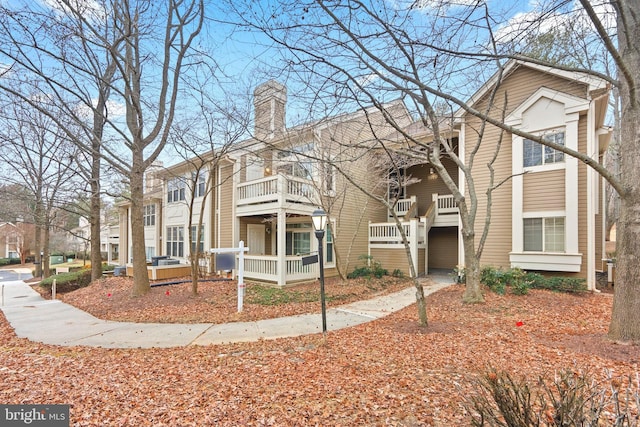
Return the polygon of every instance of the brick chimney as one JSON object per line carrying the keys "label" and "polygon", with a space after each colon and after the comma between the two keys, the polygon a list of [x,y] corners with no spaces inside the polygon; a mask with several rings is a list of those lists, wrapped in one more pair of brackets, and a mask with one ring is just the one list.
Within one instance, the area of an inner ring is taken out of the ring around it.
{"label": "brick chimney", "polygon": [[255,128],[254,137],[260,140],[268,140],[284,134],[285,128],[285,118],[287,95],[287,88],[274,80],[270,80],[254,88],[254,109],[255,113],[254,124]]}

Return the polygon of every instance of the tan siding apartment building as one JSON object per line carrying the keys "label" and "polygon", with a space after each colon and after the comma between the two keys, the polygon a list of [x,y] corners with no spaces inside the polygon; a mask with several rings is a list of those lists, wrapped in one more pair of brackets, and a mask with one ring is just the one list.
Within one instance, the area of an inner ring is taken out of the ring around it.
{"label": "tan siding apartment building", "polygon": [[[291,128],[286,127],[287,88],[272,80],[254,90],[255,127],[253,137],[236,145],[206,170],[215,184],[205,202],[203,248],[235,248],[242,239],[249,250],[245,259],[245,278],[284,286],[318,278],[318,264],[303,265],[302,258],[318,250],[310,215],[320,206],[330,217],[325,243],[326,274],[347,274],[362,262],[362,254],[374,259],[391,272],[397,269],[409,274],[408,259],[396,225],[386,206],[369,195],[392,199],[388,171],[375,166],[377,141],[396,132],[375,107]],[[487,164],[494,155],[497,140],[503,141],[493,166],[495,172],[494,183],[504,181],[493,193],[490,230],[480,263],[500,267],[519,267],[551,274],[583,276],[593,289],[596,270],[602,269],[603,237],[602,181],[596,173],[574,158],[491,125],[480,136],[481,120],[461,111],[450,134],[459,156],[466,160],[478,143],[472,174],[479,200],[476,230],[482,229],[487,201],[484,195],[490,183]],[[470,101],[481,112],[486,106],[488,92],[497,87],[497,98],[504,101],[490,110],[493,117],[506,117],[507,125],[551,139],[600,160],[608,143],[609,131],[602,124],[608,87],[603,81],[587,76],[513,61],[507,64],[499,82],[496,77],[488,81]],[[411,179],[392,192],[398,199],[394,209],[405,232],[417,274],[427,274],[430,269],[450,269],[463,265],[464,255],[461,244],[459,214],[450,190],[427,162],[405,166],[400,172]],[[147,252],[187,262],[192,245],[186,243],[188,214],[184,212],[195,187],[176,184],[176,176],[187,182],[193,175],[185,162],[165,169],[161,196],[153,192],[158,217],[147,241],[158,244]],[[414,121],[402,101],[386,104],[387,112],[407,130],[429,139],[428,132]],[[464,180],[453,161],[445,158],[442,163],[464,190]],[[127,205],[122,204],[120,234],[126,238]],[[217,270],[213,257],[204,261],[209,272]],[[216,159],[216,153],[207,153],[206,159]]]}

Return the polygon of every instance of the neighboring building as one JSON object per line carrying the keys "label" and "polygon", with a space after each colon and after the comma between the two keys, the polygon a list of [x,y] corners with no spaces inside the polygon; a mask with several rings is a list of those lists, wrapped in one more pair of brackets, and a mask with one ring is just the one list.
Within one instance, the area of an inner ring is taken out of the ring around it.
{"label": "neighboring building", "polygon": [[23,264],[28,257],[32,256],[34,251],[33,244],[35,233],[35,228],[34,224],[17,221],[15,223],[9,222],[0,223],[0,258],[19,258]]}
{"label": "neighboring building", "polygon": [[[360,186],[383,197],[400,196],[396,210],[403,219],[413,261],[421,275],[436,267],[450,269],[463,264],[464,257],[459,232],[459,214],[450,192],[428,163],[404,167],[400,173],[412,178],[408,184],[389,190],[387,171],[373,166],[376,159],[375,140],[395,134],[375,107],[289,129],[285,128],[286,88],[273,80],[257,87],[254,93],[255,121],[254,137],[236,145],[214,163],[214,152],[201,158],[207,169],[196,175],[194,161],[184,161],[165,170],[151,170],[145,201],[145,233],[148,262],[159,256],[168,256],[187,264],[191,250],[197,243],[201,249],[237,247],[241,239],[250,250],[245,259],[245,278],[285,285],[318,277],[318,264],[302,265],[302,256],[317,251],[310,215],[319,205],[327,211],[331,223],[325,241],[326,274],[348,273],[358,265],[360,255],[370,255],[390,271],[398,270],[408,273],[408,262],[395,225],[384,207],[356,188]],[[592,170],[571,157],[504,132],[502,148],[494,164],[496,183],[511,176],[493,195],[491,225],[481,264],[586,277],[591,288],[595,288],[595,271],[601,270],[604,244],[603,180]],[[609,139],[609,130],[603,126],[607,103],[608,86],[602,79],[513,61],[506,66],[497,99],[508,99],[506,110],[507,123],[517,128],[544,135],[601,161]],[[489,125],[476,157],[473,175],[480,200],[475,230],[482,230],[488,172],[485,166],[492,155],[501,132]],[[459,114],[450,138],[463,159],[477,139],[478,120],[464,112]],[[418,123],[414,123],[404,105],[400,101],[386,104],[386,111],[410,134],[428,141],[430,133]],[[130,262],[130,228],[128,204],[120,204],[120,262]],[[202,210],[202,237],[188,241],[189,203],[194,195],[191,217],[195,226]],[[496,84],[492,78],[471,100],[473,107],[482,110],[488,92]],[[463,186],[464,178],[452,161],[443,160],[451,175]],[[217,270],[213,258],[199,261],[209,271]],[[336,167],[348,173],[356,183],[345,180]],[[205,199],[207,179],[215,185]],[[330,162],[314,162],[312,158],[321,158]]]}

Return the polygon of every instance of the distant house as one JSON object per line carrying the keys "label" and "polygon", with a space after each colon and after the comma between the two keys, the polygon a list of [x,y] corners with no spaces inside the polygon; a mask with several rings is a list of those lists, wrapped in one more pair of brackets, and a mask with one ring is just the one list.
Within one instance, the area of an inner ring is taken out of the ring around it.
{"label": "distant house", "polygon": [[8,222],[0,223],[0,258],[13,258],[20,259],[23,264],[28,257],[32,256],[34,252],[33,242],[35,234],[35,227],[33,224],[20,221]]}
{"label": "distant house", "polygon": [[[376,151],[370,149],[372,141],[395,134],[376,107],[291,128],[285,126],[287,88],[272,80],[257,87],[254,92],[255,122],[254,137],[240,143],[210,166],[215,153],[203,155],[206,167],[196,174],[196,158],[162,169],[150,171],[144,209],[145,237],[148,261],[163,255],[187,263],[195,244],[202,249],[236,247],[241,239],[249,248],[245,266],[245,279],[269,282],[282,286],[318,277],[318,264],[302,265],[303,256],[318,250],[309,215],[321,205],[329,215],[329,226],[325,241],[326,273],[330,275],[355,269],[360,255],[370,255],[389,270],[409,271],[406,253],[387,209],[358,190],[359,185],[382,196],[401,198],[395,207],[409,240],[411,256],[419,275],[435,268],[451,269],[464,263],[458,209],[447,187],[428,163],[408,166],[399,173],[415,178],[399,188],[387,189],[388,172],[372,167]],[[491,227],[481,264],[584,277],[594,289],[596,271],[601,270],[604,247],[603,181],[596,173],[574,159],[514,135],[506,134],[495,165],[497,180],[513,176],[494,193]],[[611,133],[603,124],[607,105],[608,86],[602,79],[513,61],[506,65],[498,99],[507,94],[506,118],[509,125],[553,139],[601,161]],[[451,138],[463,159],[477,134],[479,120],[463,112],[457,115]],[[428,140],[432,136],[420,123],[414,123],[402,101],[387,103],[385,111],[411,135]],[[120,207],[120,262],[131,262],[129,205],[123,202]],[[489,127],[476,157],[476,165],[486,165],[499,134],[497,128]],[[479,212],[484,212],[488,169],[476,166],[473,173],[480,199]],[[472,105],[481,110],[488,92],[496,83],[495,78],[488,81],[471,99]],[[188,242],[189,214],[196,225],[202,205],[203,232]],[[464,186],[463,179],[452,161],[443,159],[451,175]],[[208,271],[216,271],[215,259],[207,258],[199,261]],[[356,182],[345,180],[335,167],[345,169]],[[205,192],[208,178],[215,184],[210,193]],[[485,220],[481,213],[475,227],[480,230]],[[193,196],[192,213],[187,207]]]}

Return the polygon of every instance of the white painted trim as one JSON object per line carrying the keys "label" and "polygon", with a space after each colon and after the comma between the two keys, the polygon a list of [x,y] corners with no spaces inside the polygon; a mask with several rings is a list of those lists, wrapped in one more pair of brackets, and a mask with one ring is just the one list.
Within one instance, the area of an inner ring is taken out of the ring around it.
{"label": "white painted trim", "polygon": [[[595,221],[595,215],[598,209],[597,196],[597,179],[595,171],[591,167],[587,167],[587,285],[589,290],[595,290],[596,281],[595,272],[596,268],[595,261],[596,246],[595,235],[596,226]],[[595,104],[591,103],[587,116],[587,154],[598,162],[598,150],[596,136],[593,131],[595,118]]]}
{"label": "white painted trim", "polygon": [[[523,236],[523,218],[564,216],[565,220],[565,249],[567,253],[578,253],[579,232],[578,225],[578,160],[570,156],[565,156],[564,162],[525,168],[523,164],[523,138],[512,134],[512,172],[514,176],[512,186],[512,252],[517,253],[522,252],[524,247]],[[521,174],[527,171],[531,173],[539,171],[559,170],[565,168],[565,211],[533,212],[524,213],[523,178]],[[529,97],[508,116],[506,122],[514,126],[522,125],[523,117],[527,110],[543,97],[551,99],[564,105],[565,116],[560,126],[564,126],[565,134],[565,147],[578,151],[578,131],[579,111],[589,108],[589,101],[584,99],[542,87]],[[522,129],[531,132],[541,132],[549,129]]]}
{"label": "white painted trim", "polygon": [[518,126],[522,124],[523,114],[531,107],[542,98],[547,98],[559,103],[564,104],[565,108],[565,115],[577,114],[581,111],[587,111],[590,105],[588,100],[544,87],[541,87],[523,102],[506,117],[505,123],[512,126]]}
{"label": "white painted trim", "polygon": [[578,253],[533,253],[513,252],[509,254],[512,269],[516,267],[527,270],[550,271],[575,272],[579,272],[582,262],[582,254]]}
{"label": "white painted trim", "polygon": [[[578,161],[575,157],[565,156],[565,162],[566,166],[565,173],[565,209],[566,213],[565,220],[565,251],[568,253],[579,253],[579,229],[578,225],[579,221],[578,212]],[[565,147],[578,151],[578,114],[571,114],[567,116],[565,132]]]}
{"label": "white painted trim", "polygon": [[562,217],[566,217],[566,211],[560,210],[556,211],[537,211],[523,212],[522,218],[543,218]]}
{"label": "white painted trim", "polygon": [[[549,163],[541,165],[523,167],[523,171],[533,173],[540,172],[544,172],[565,169],[566,167],[566,161],[561,162]],[[567,156],[565,154],[565,159]]]}

